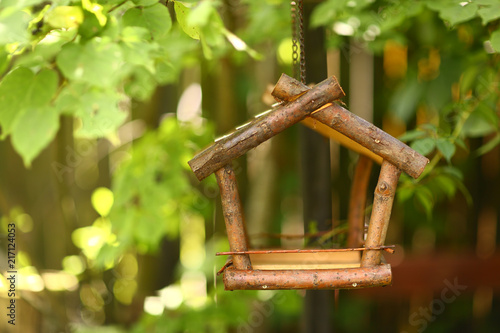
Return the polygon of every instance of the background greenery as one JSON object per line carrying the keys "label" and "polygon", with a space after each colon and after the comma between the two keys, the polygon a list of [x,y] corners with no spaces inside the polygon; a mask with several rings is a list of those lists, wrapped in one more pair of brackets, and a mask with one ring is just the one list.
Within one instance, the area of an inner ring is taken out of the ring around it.
{"label": "background greenery", "polygon": [[[104,331],[160,332],[244,331],[295,332],[300,321],[303,293],[293,292],[223,292],[214,274],[225,262],[212,254],[228,248],[217,204],[218,194],[213,177],[198,184],[185,162],[216,137],[266,109],[266,88],[277,80],[281,72],[291,72],[290,3],[280,0],[203,1],[113,0],[0,0],[0,150],[1,156],[0,201],[2,229],[15,220],[18,230],[18,267],[25,311],[18,316],[27,331]],[[457,1],[453,0],[411,1],[328,0],[319,2],[307,22],[309,28],[322,27],[327,31],[326,45],[341,55],[342,74],[349,73],[352,52],[373,52],[375,59],[374,122],[432,160],[421,179],[401,177],[391,239],[411,253],[441,250],[475,252],[479,247],[479,220],[490,212],[496,226],[499,203],[498,185],[499,103],[500,2],[492,0]],[[298,214],[294,203],[300,196],[297,156],[298,134],[292,130],[277,138],[269,156],[279,167],[292,165],[273,177],[274,189],[262,230],[279,232],[284,221]],[[374,323],[387,330],[408,329],[409,300],[400,301],[404,310],[393,303],[385,305],[398,313],[392,321],[377,316],[377,301],[341,294],[340,303],[333,312],[335,327],[341,331],[367,331]],[[488,314],[472,317],[473,296],[467,295],[450,305],[436,323],[429,323],[427,331],[453,330],[464,316],[475,330],[493,331],[498,298],[496,293]],[[237,166],[246,207],[251,210],[255,197],[251,160],[241,159]],[[340,170],[351,176],[355,157],[342,152]],[[191,102],[192,115],[182,118],[180,113],[182,96]],[[348,75],[341,75],[341,84],[349,97]],[[346,209],[339,198],[339,226]],[[494,245],[499,231],[492,229]]]}

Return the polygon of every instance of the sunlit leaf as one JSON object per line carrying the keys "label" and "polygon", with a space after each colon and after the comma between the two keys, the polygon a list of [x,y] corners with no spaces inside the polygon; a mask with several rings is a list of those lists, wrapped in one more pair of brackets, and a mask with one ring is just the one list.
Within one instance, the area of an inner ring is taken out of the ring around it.
{"label": "sunlit leaf", "polygon": [[158,0],[131,0],[138,6],[150,6],[158,3],[160,1]]}
{"label": "sunlit leaf", "polygon": [[[152,6],[139,8],[131,8],[124,14],[122,19],[125,26],[135,26],[147,28],[150,31],[152,39],[157,40],[163,37],[170,31],[172,24],[171,16],[168,10],[164,5],[158,3]],[[175,3],[177,6],[177,1]]]}
{"label": "sunlit leaf", "polygon": [[96,86],[105,87],[115,84],[119,78],[122,56],[122,52],[118,45],[99,39],[93,39],[84,46],[72,43],[65,45],[57,56],[56,63],[66,77],[72,80],[86,82]]}
{"label": "sunlit leaf", "polygon": [[187,22],[186,22],[188,26],[196,26],[198,27],[207,25],[211,16],[215,13],[214,2],[210,1],[201,1],[197,6],[192,8],[189,13],[187,17]]}
{"label": "sunlit leaf", "polygon": [[77,6],[56,6],[53,10],[49,11],[45,17],[45,21],[50,25],[55,28],[72,28],[77,27],[83,22],[84,16],[82,8]]}
{"label": "sunlit leaf", "polygon": [[103,90],[90,90],[79,98],[79,106],[75,111],[75,115],[80,118],[82,122],[82,126],[77,130],[76,134],[81,137],[93,138],[106,136],[115,132],[117,129],[125,120],[127,113],[119,108],[119,104],[123,97],[122,95],[115,92]]}
{"label": "sunlit leaf", "polygon": [[183,3],[179,1],[175,1],[174,6],[175,11],[177,20],[180,26],[185,33],[189,36],[194,39],[200,39],[200,35],[199,28],[194,25],[190,25],[188,21],[188,17],[191,10],[192,9],[188,7]]}
{"label": "sunlit leaf", "polygon": [[124,28],[122,32],[122,39],[123,43],[121,45],[122,52],[126,63],[145,67],[149,72],[154,73],[155,71],[155,62],[151,54],[154,51],[158,50],[158,44],[149,42],[147,40],[150,31],[141,27],[133,27],[129,26]]}
{"label": "sunlit leaf", "polygon": [[54,137],[59,125],[57,109],[53,108],[49,104],[57,90],[58,82],[57,74],[53,71],[49,70],[42,71],[36,75],[28,69],[21,67],[8,74],[0,85],[0,105],[2,105],[2,112],[0,112],[0,123],[4,131],[3,135],[12,134],[12,142],[15,149],[20,153],[23,158],[25,165],[29,166],[34,158]]}
{"label": "sunlit leaf", "polygon": [[6,11],[0,13],[0,45],[19,42],[19,43],[23,43],[27,42],[29,37],[27,29],[30,20],[30,16],[26,12],[22,11]]}
{"label": "sunlit leaf", "polygon": [[26,100],[24,97],[25,90],[31,83],[34,77],[33,72],[27,68],[23,67],[20,67],[8,73],[0,83],[0,105],[2,105],[2,110],[0,113],[0,124],[2,127],[2,136],[3,138],[10,133],[12,125],[21,112],[26,105]]}
{"label": "sunlit leaf", "polygon": [[81,257],[77,255],[70,255],[72,256],[67,256],[63,258],[62,263],[63,270],[67,272],[76,276],[84,272],[85,268],[85,264]]}
{"label": "sunlit leaf", "polygon": [[46,106],[45,107],[29,108],[25,109],[17,119],[15,124],[12,129],[12,143],[17,152],[22,156],[25,166],[29,167],[32,161],[52,140],[55,136],[59,127],[59,114],[56,109]]}
{"label": "sunlit leaf", "polygon": [[113,192],[107,188],[103,187],[99,187],[92,193],[91,200],[93,208],[98,212],[101,216],[106,217],[109,213],[113,204]]}

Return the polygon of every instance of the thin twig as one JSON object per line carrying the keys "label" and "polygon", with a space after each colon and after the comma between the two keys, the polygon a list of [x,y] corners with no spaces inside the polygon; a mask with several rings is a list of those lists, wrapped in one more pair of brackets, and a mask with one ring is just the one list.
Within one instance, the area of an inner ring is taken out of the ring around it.
{"label": "thin twig", "polygon": [[347,252],[354,251],[377,250],[383,250],[392,254],[394,251],[395,245],[388,245],[386,246],[366,247],[354,248],[332,249],[289,249],[267,250],[257,250],[239,251],[217,252],[216,254],[217,256],[224,255],[233,255],[256,254],[293,253],[311,253],[334,252]]}
{"label": "thin twig", "polygon": [[233,265],[233,264],[232,260],[228,260],[221,269],[217,272],[217,276],[218,276],[224,272],[227,267],[228,269],[228,267]]}
{"label": "thin twig", "polygon": [[314,233],[294,234],[269,233],[260,233],[252,235],[251,238],[268,238],[291,239],[314,238],[319,237],[324,235],[328,235],[340,233],[347,231],[347,229],[343,229],[339,231],[337,231],[338,227],[333,229],[327,230]]}

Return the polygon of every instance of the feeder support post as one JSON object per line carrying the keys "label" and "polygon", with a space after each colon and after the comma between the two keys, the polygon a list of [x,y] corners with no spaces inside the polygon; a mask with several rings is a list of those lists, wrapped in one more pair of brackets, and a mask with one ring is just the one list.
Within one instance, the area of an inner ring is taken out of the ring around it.
{"label": "feeder support post", "polygon": [[[391,214],[392,207],[397,186],[401,170],[389,162],[384,160],[382,164],[380,173],[374,197],[372,212],[368,228],[367,237],[365,243],[365,247],[369,248],[379,246],[384,244]],[[377,250],[364,250],[361,261],[361,267],[368,267],[380,264],[382,253]]]}
{"label": "feeder support post", "polygon": [[[232,251],[247,251],[248,249],[243,213],[237,185],[236,176],[231,164],[227,164],[215,172],[215,174],[220,191],[223,212],[227,233],[230,249]],[[252,269],[251,262],[248,254],[238,254],[233,256],[233,265],[240,270],[245,270]]]}

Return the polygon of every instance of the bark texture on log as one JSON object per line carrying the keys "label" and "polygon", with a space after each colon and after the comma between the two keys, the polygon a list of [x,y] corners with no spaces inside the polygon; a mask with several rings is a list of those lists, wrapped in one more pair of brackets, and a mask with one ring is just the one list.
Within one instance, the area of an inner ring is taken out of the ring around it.
{"label": "bark texture on log", "polygon": [[[377,185],[375,191],[373,206],[365,244],[366,248],[376,247],[384,244],[391,214],[395,193],[401,170],[387,161],[383,161]],[[380,264],[382,253],[377,250],[365,250],[362,256],[361,267],[370,267]]]}
{"label": "bark texture on log", "polygon": [[264,271],[254,270],[238,270],[231,267],[227,268],[224,273],[224,284],[226,290],[267,290],[300,289],[353,289],[391,285],[392,279],[392,275],[390,265],[383,264],[372,267],[360,268],[332,269],[312,270],[268,270]]}
{"label": "bark texture on log", "polygon": [[[315,119],[350,138],[390,162],[409,175],[414,178],[418,178],[421,174],[429,162],[429,160],[402,142],[370,123],[352,113],[338,104],[334,103],[310,114],[310,116]],[[283,74],[272,93],[277,100],[286,101],[293,101],[297,95],[302,94],[311,88],[284,74]]]}
{"label": "bark texture on log", "polygon": [[278,107],[266,115],[256,119],[221,139],[198,154],[191,160],[188,163],[199,180],[203,179],[238,157],[294,124],[302,120],[315,110],[335,100],[342,98],[345,94],[334,76],[332,76],[318,84],[313,88],[307,91],[295,100],[283,106]]}
{"label": "bark texture on log", "polygon": [[[222,206],[228,239],[231,251],[248,251],[248,246],[246,236],[246,230],[243,213],[239,196],[235,173],[230,165],[226,165],[216,172],[216,177],[220,190]],[[233,263],[236,268],[241,269],[252,269],[251,262],[248,254],[233,255]]]}

